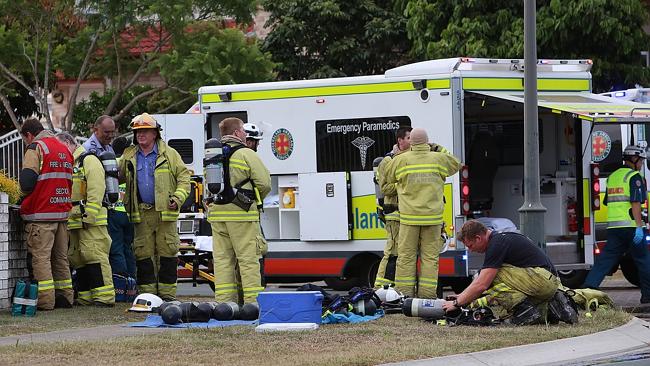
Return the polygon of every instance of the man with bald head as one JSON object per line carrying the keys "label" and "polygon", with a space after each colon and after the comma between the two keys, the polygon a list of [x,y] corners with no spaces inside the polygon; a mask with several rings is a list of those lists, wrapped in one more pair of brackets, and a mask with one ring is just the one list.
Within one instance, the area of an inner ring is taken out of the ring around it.
{"label": "man with bald head", "polygon": [[102,115],[97,118],[93,126],[93,133],[87,141],[83,145],[86,151],[95,151],[97,155],[105,151],[113,152],[111,144],[116,132],[116,126],[114,121],[109,115]]}
{"label": "man with bald head", "polygon": [[[441,237],[444,204],[443,200],[445,179],[460,170],[460,161],[440,145],[429,144],[426,129],[414,128],[411,132],[411,149],[395,157],[386,174],[388,184],[395,184],[398,196],[398,207],[400,214],[400,229],[398,241],[398,254],[395,278],[396,288],[408,297],[436,298],[438,277],[438,260],[443,244]],[[420,273],[418,278],[416,265],[418,252],[420,256]]]}

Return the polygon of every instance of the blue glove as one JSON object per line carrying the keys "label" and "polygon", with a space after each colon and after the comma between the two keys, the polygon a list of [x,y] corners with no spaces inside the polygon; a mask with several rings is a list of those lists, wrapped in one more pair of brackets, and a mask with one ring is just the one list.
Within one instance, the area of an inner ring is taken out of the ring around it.
{"label": "blue glove", "polygon": [[634,236],[633,241],[635,245],[639,245],[643,242],[644,238],[644,231],[642,227],[637,227],[635,231],[635,235]]}

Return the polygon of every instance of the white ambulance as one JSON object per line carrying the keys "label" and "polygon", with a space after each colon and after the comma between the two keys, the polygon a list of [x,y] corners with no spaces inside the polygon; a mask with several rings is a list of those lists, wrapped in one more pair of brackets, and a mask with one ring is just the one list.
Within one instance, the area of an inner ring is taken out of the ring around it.
{"label": "white ambulance", "polygon": [[[452,58],[417,63],[388,70],[384,75],[327,79],[212,86],[199,88],[200,114],[193,115],[206,127],[199,132],[189,125],[174,128],[173,137],[195,135],[184,149],[194,154],[187,164],[198,163],[194,171],[200,172],[201,148],[206,138],[219,137],[218,123],[226,117],[236,117],[261,127],[264,136],[258,152],[271,173],[273,190],[265,200],[261,223],[270,247],[265,266],[266,279],[272,282],[322,279],[335,288],[372,283],[385,241],[384,225],[377,216],[372,175],[372,160],[389,152],[395,142],[394,132],[401,126],[423,127],[427,130],[431,141],[441,144],[458,156],[466,166],[465,170],[447,179],[445,189],[446,246],[440,256],[440,281],[458,291],[465,287],[482,262],[480,256],[469,255],[461,241],[456,243],[454,230],[470,217],[508,218],[519,227],[519,208],[523,201],[523,60]],[[540,185],[542,203],[547,209],[545,216],[546,248],[568,286],[579,286],[593,262],[595,247],[595,218],[600,211],[599,174],[604,177],[620,160],[620,146],[634,137],[625,129],[616,140],[606,133],[608,128],[620,128],[621,124],[642,124],[650,122],[650,111],[644,105],[591,94],[591,60],[540,60],[538,64]]]}

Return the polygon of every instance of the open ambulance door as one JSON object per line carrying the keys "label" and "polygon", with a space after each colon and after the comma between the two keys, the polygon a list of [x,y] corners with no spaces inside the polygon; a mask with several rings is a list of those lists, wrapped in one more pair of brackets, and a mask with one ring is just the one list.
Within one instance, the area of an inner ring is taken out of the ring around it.
{"label": "open ambulance door", "polygon": [[349,173],[345,172],[329,172],[327,173],[313,173],[299,174],[298,179],[300,202],[299,218],[300,224],[300,239],[304,241],[347,240],[351,239],[350,201],[351,197]]}
{"label": "open ambulance door", "polygon": [[[613,139],[603,130],[634,131],[625,125],[650,124],[650,109],[647,105],[610,98],[585,91],[539,92],[538,99],[540,126],[540,168],[541,188],[545,188],[544,180],[555,183],[562,181],[555,186],[574,184],[576,226],[569,225],[561,230],[556,229],[567,224],[568,208],[564,199],[556,200],[557,206],[545,204],[543,199],[552,196],[541,189],[542,203],[546,206],[545,229],[547,236],[547,250],[558,270],[569,272],[574,269],[587,268],[593,264],[594,246],[597,241],[597,216],[602,216],[600,205],[603,196],[599,191],[605,192],[604,181],[596,169],[594,176],[594,163],[602,164],[610,152],[613,170],[620,166],[622,150],[630,141],[630,135],[624,132]],[[473,122],[476,128],[484,128],[488,121],[513,118],[523,121],[523,91],[483,91],[465,90],[465,132],[470,131]],[[517,189],[521,186],[513,184],[505,188],[513,202],[503,212],[515,212],[524,194]],[[554,121],[555,131],[548,131],[548,123]],[[634,143],[646,139],[635,135]],[[569,241],[576,243],[571,248],[567,245]],[[513,155],[511,150],[508,160]]]}
{"label": "open ambulance door", "polygon": [[162,128],[161,134],[163,139],[171,147],[178,151],[183,161],[193,174],[202,174],[203,169],[202,165],[204,148],[203,145],[205,116],[202,114],[158,114],[153,116]]}

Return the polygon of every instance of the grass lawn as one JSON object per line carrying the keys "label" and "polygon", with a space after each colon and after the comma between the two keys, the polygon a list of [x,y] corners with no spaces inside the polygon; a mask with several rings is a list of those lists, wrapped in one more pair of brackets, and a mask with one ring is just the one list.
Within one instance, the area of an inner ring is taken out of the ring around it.
{"label": "grass lawn", "polygon": [[[517,327],[444,327],[401,315],[391,315],[370,323],[354,325],[323,325],[318,331],[294,333],[256,333],[253,327],[235,327],[216,329],[205,329],[181,330],[142,336],[79,342],[62,341],[54,343],[0,347],[1,363],[10,365],[27,364],[54,364],[133,365],[153,364],[176,365],[208,364],[243,365],[364,365],[417,359],[485,350],[546,341],[589,334],[619,326],[629,321],[632,317],[625,312],[598,310],[590,319],[581,315],[579,325],[565,325]],[[101,312],[97,310],[84,313],[73,311],[80,318],[87,316],[92,319],[83,319],[86,324],[107,324],[100,320]],[[110,322],[131,317],[127,314],[115,314]],[[5,328],[6,317],[2,317],[0,329]]]}

